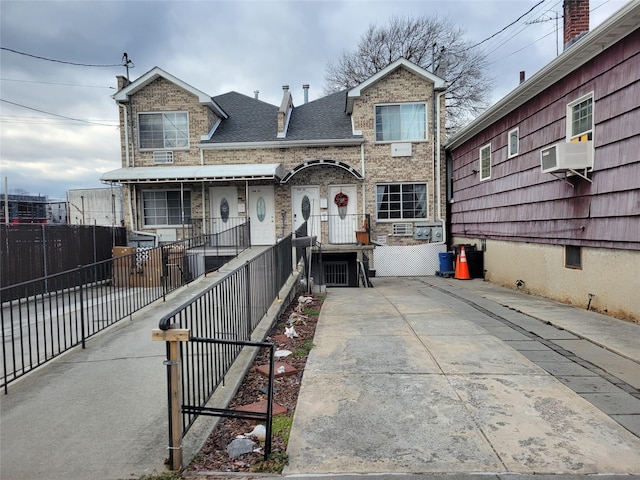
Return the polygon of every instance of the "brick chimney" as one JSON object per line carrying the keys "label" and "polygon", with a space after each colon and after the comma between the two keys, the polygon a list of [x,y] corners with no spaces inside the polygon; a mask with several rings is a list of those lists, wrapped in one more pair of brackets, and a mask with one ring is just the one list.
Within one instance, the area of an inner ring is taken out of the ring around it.
{"label": "brick chimney", "polygon": [[589,0],[565,0],[563,5],[564,9],[564,49],[567,48],[589,31]]}
{"label": "brick chimney", "polygon": [[130,83],[125,76],[116,76],[117,82],[117,90],[120,91]]}

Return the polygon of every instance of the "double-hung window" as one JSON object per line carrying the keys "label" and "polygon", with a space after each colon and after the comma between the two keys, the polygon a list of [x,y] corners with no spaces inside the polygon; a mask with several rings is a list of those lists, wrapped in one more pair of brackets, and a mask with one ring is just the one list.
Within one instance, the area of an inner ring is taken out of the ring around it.
{"label": "double-hung window", "polygon": [[424,219],[427,215],[427,185],[424,183],[403,183],[397,184],[378,184],[376,201],[377,209],[377,220]]}
{"label": "double-hung window", "polygon": [[567,107],[567,140],[573,142],[593,140],[593,94],[588,94],[571,103]]}
{"label": "double-hung window", "polygon": [[479,149],[479,162],[480,180],[485,180],[491,178],[491,146],[492,145],[488,144]]}
{"label": "double-hung window", "polygon": [[188,112],[155,112],[153,113],[141,113],[138,115],[139,135],[139,147],[142,149],[180,149],[189,147],[189,135]]}
{"label": "double-hung window", "polygon": [[191,224],[191,195],[189,190],[149,190],[142,192],[143,198],[143,203],[144,225],[149,226],[176,225]]}
{"label": "double-hung window", "polygon": [[397,104],[377,105],[375,108],[375,137],[377,142],[398,141],[420,141],[426,139],[427,116],[425,103],[408,103],[406,104]]}

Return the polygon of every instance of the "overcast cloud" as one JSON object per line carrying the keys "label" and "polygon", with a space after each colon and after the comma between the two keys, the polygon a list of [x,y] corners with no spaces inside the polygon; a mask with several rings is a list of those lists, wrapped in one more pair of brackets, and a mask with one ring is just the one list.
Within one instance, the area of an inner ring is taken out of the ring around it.
{"label": "overcast cloud", "polygon": [[[50,59],[90,65],[118,65],[125,51],[136,66],[129,71],[132,81],[157,65],[210,96],[232,91],[252,96],[259,89],[260,99],[279,106],[284,83],[290,85],[295,104],[302,103],[302,83],[310,83],[310,101],[323,95],[325,66],[353,47],[370,24],[385,24],[392,15],[433,15],[450,18],[465,30],[468,41],[476,43],[486,39],[538,4],[541,0],[493,0],[384,2],[380,1],[48,1],[0,1],[0,6],[0,99],[0,153],[2,184],[7,176],[10,193],[21,192],[64,198],[68,189],[101,187],[101,173],[121,167],[117,107],[111,96],[115,93],[116,75],[125,75],[124,67],[90,67],[47,61],[15,53],[8,49]],[[486,57],[495,85],[493,103],[517,86],[522,69],[529,77],[556,56],[555,14],[562,14],[562,0],[545,0],[521,21],[480,46]],[[591,0],[591,29],[623,6],[628,0]],[[558,21],[562,43],[562,19]]]}

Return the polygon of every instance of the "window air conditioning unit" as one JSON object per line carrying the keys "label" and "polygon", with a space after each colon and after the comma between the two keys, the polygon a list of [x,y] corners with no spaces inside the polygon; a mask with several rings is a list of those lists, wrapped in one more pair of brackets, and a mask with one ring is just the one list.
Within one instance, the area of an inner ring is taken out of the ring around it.
{"label": "window air conditioning unit", "polygon": [[173,151],[154,151],[153,154],[153,158],[154,164],[173,164]]}
{"label": "window air conditioning unit", "polygon": [[589,169],[593,167],[593,141],[585,141],[583,142],[561,142],[541,150],[541,167],[543,173],[550,173]]}

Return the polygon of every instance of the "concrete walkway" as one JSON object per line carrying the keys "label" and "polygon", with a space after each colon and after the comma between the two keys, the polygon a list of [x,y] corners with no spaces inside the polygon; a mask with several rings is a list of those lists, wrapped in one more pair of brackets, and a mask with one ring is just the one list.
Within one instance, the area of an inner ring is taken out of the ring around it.
{"label": "concrete walkway", "polygon": [[[166,302],[158,301],[90,339],[85,350],[76,348],[10,385],[8,395],[0,395],[0,480],[110,480],[133,478],[165,471],[164,461],[168,456],[167,381],[165,365],[166,348],[164,343],[151,341],[151,333],[162,317],[189,300],[226,274],[262,252],[265,248],[253,247],[213,274],[201,278],[169,295]],[[205,438],[190,439],[190,445],[205,439],[209,432],[197,432]]]}
{"label": "concrete walkway", "polygon": [[284,473],[289,476],[368,474],[448,474],[448,478],[469,478],[515,474],[571,474],[640,474],[640,326],[502,288],[478,280],[462,281],[432,277],[414,278],[375,278],[373,289],[331,289],[324,304],[304,376],[288,450],[290,461]]}
{"label": "concrete walkway", "polygon": [[[313,348],[306,368],[289,447],[290,463],[284,473],[290,476],[368,474],[368,480],[382,479],[396,473],[446,475],[446,479],[509,478],[507,474],[576,473],[640,474],[640,326],[502,288],[477,280],[461,281],[430,277],[414,278],[376,278],[374,289],[331,289],[323,307]],[[0,479],[5,480],[34,480],[129,479],[164,471],[167,440],[165,346],[149,340],[161,317],[218,279],[213,276],[197,281],[88,341],[87,350],[76,349],[15,383],[0,400]],[[186,462],[210,430],[202,423],[184,451]],[[237,260],[238,265],[257,253],[252,250]]]}

